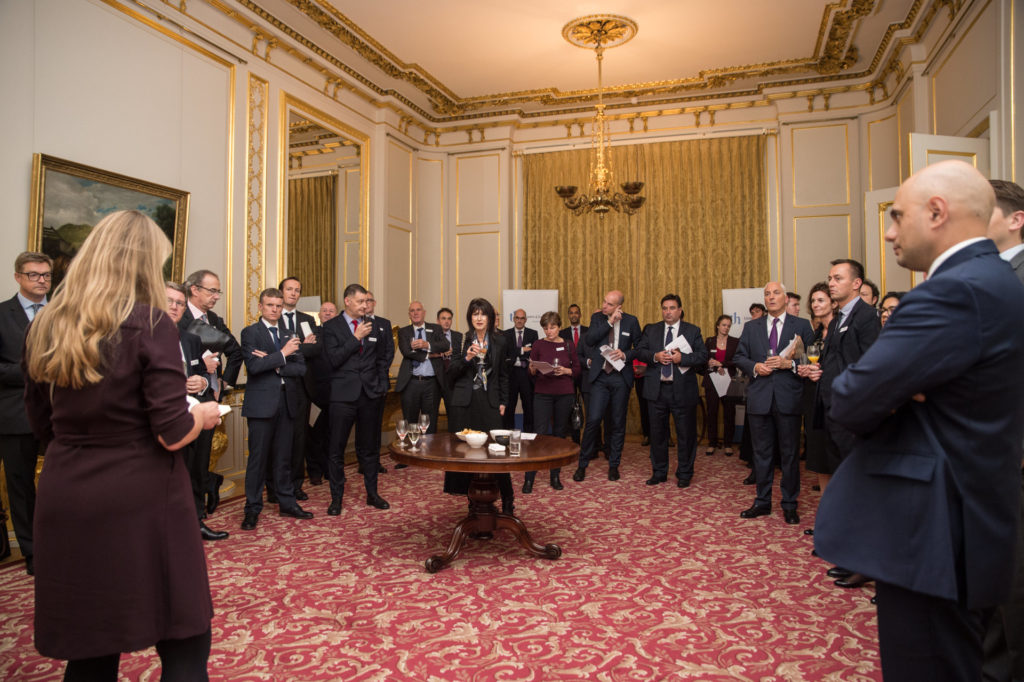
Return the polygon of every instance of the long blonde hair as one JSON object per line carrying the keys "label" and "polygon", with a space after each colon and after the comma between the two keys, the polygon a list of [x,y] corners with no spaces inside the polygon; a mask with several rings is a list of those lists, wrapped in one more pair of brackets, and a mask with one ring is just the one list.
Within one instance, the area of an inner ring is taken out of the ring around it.
{"label": "long blonde hair", "polygon": [[29,377],[38,382],[52,382],[58,386],[79,389],[86,385],[98,383],[103,377],[103,342],[114,338],[136,304],[146,304],[156,310],[166,310],[166,296],[162,266],[171,252],[171,244],[159,227],[143,213],[133,210],[112,213],[100,221],[85,240],[49,304],[41,309],[30,328],[26,343],[26,360]]}

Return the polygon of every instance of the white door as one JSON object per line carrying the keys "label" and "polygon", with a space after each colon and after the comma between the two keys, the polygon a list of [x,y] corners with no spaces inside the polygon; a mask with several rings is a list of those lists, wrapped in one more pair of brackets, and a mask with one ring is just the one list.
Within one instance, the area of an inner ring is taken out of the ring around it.
{"label": "white door", "polygon": [[906,291],[924,279],[921,273],[914,273],[899,266],[896,261],[890,244],[885,241],[884,235],[891,223],[890,211],[898,188],[891,187],[866,192],[864,202],[864,235],[866,276],[876,282],[882,295],[890,291]]}
{"label": "white door", "polygon": [[918,133],[909,133],[910,143],[911,173],[915,173],[926,166],[940,161],[954,159],[969,163],[985,176],[990,178],[990,140],[985,138],[969,138],[933,135]]}

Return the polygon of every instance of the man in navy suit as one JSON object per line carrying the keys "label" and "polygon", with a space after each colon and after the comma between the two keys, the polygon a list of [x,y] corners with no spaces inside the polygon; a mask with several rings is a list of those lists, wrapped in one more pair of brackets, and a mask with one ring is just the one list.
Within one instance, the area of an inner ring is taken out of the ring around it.
{"label": "man in navy suit", "polygon": [[449,349],[438,354],[443,372],[441,387],[442,396],[445,402],[446,415],[451,415],[451,387],[447,375],[453,353],[458,353],[462,352],[463,337],[461,333],[451,329],[453,322],[453,311],[445,306],[437,311],[437,323],[449,345]]}
{"label": "man in navy suit", "polygon": [[378,399],[385,395],[389,386],[386,342],[378,337],[373,324],[364,318],[368,291],[359,284],[350,284],[344,291],[344,312],[325,323],[322,329],[325,356],[332,369],[330,391],[330,438],[328,456],[328,469],[332,499],[326,514],[340,516],[346,478],[344,470],[344,454],[353,425],[356,432],[356,455],[363,472],[368,505],[381,510],[391,507],[378,493],[379,451],[375,451],[379,414]]}
{"label": "man in navy suit", "polygon": [[[36,252],[22,252],[16,259],[14,265],[14,277],[19,286],[18,292],[0,306],[0,457],[4,465],[11,515],[16,537],[29,574],[34,575],[33,554],[33,521],[36,495],[35,473],[40,444],[34,436],[28,423],[24,405],[24,376],[21,363],[26,328],[40,309],[47,304],[47,297],[52,281],[52,261],[49,256]],[[6,539],[6,525],[0,522],[0,530]]]}
{"label": "man in navy suit", "polygon": [[523,431],[534,432],[534,420],[533,405],[534,399],[533,378],[528,369],[530,354],[533,344],[539,337],[537,330],[526,327],[527,315],[525,309],[517,309],[513,314],[513,328],[503,330],[506,340],[506,358],[509,368],[509,404],[503,417],[505,428],[513,428],[517,401],[522,400]]}
{"label": "man in navy suit", "polygon": [[735,364],[752,378],[748,389],[746,414],[751,434],[756,485],[756,498],[754,504],[739,515],[744,518],[753,518],[770,514],[772,489],[774,478],[773,454],[777,442],[780,454],[782,471],[781,485],[783,517],[787,524],[798,524],[797,499],[799,492],[799,442],[803,381],[794,370],[793,352],[786,352],[795,338],[800,338],[806,346],[813,342],[813,333],[808,320],[786,314],[787,297],[784,286],[778,282],[769,282],[764,289],[766,314],[745,323],[734,359]]}
{"label": "man in navy suit", "polygon": [[[707,363],[708,351],[698,326],[682,321],[683,312],[679,295],[669,294],[661,299],[662,322],[646,325],[637,348],[637,358],[647,364],[643,389],[650,415],[652,477],[646,481],[647,486],[667,482],[668,460],[669,414],[674,418],[678,440],[676,476],[678,488],[689,487],[693,475],[697,441],[696,432],[696,408],[699,398],[696,374]],[[690,348],[680,347],[666,350],[672,344],[681,345],[681,337]]]}
{"label": "man in navy suit", "polygon": [[821,557],[876,579],[881,663],[885,679],[980,680],[982,672],[982,633],[994,607],[1008,598],[1013,571],[1021,483],[1021,440],[1024,429],[1024,383],[1019,379],[1024,353],[1024,288],[985,233],[996,200],[988,181],[969,164],[947,160],[927,167],[901,184],[891,209],[892,224],[885,234],[901,267],[927,272],[927,279],[904,296],[873,346],[834,381],[831,418],[858,435],[851,454],[838,469],[820,503],[815,530],[815,547]]}
{"label": "man in navy suit", "polygon": [[298,337],[289,333],[280,322],[284,295],[278,288],[268,288],[261,292],[258,305],[261,318],[242,330],[241,344],[248,380],[241,415],[247,419],[249,456],[246,469],[245,486],[246,501],[241,529],[255,530],[263,504],[263,492],[267,457],[272,459],[280,515],[309,520],[314,515],[299,506],[294,495],[290,467],[293,425],[297,415],[305,367]]}
{"label": "man in navy suit", "polygon": [[[586,425],[584,430],[578,467],[572,476],[574,481],[584,481],[588,461],[597,455],[597,434],[602,420],[607,414],[610,426],[606,433],[609,456],[608,480],[619,481],[619,467],[624,440],[626,415],[629,393],[633,383],[632,361],[637,355],[635,346],[640,342],[641,330],[637,318],[622,311],[624,296],[621,291],[613,290],[606,293],[600,311],[593,314],[583,344],[581,359],[591,383]],[[618,370],[609,360],[622,363]],[[607,359],[602,354],[602,347],[607,348]]]}

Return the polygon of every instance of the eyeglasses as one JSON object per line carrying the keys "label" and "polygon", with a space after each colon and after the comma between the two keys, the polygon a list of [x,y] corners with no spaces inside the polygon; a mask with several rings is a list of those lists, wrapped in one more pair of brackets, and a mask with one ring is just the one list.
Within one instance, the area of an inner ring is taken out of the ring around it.
{"label": "eyeglasses", "polygon": [[41,273],[37,272],[19,272],[18,274],[25,276],[31,281],[35,282],[41,279],[45,281],[52,281],[52,272]]}
{"label": "eyeglasses", "polygon": [[193,285],[208,292],[214,295],[220,295],[223,293],[220,289],[208,288],[197,284]]}
{"label": "eyeglasses", "polygon": [[185,301],[181,300],[173,299],[168,298],[167,301],[168,307],[185,307]]}

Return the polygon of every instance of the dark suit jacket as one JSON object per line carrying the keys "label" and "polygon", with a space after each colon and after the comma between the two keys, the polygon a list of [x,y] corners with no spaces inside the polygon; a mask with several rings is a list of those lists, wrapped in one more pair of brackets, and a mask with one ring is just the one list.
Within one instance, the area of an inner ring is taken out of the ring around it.
{"label": "dark suit jacket", "polygon": [[1024,251],[1021,251],[1009,261],[1013,270],[1020,280],[1024,283]]}
{"label": "dark suit jacket", "polygon": [[[179,336],[182,349],[185,357],[185,361],[188,366],[187,376],[200,376],[209,381],[202,355],[203,350],[200,338],[196,335],[179,329]],[[213,391],[209,385],[206,390],[198,394],[194,393],[190,394],[201,402],[213,400]]]}
{"label": "dark suit jacket", "polygon": [[[302,328],[302,322],[306,322],[317,339],[317,343],[302,343],[299,351],[302,355],[306,366],[306,371],[303,377],[303,385],[306,397],[312,401],[316,393],[316,378],[313,369],[315,359],[321,356],[323,346],[320,337],[320,330],[314,318],[310,314],[295,310],[295,333],[302,342],[307,337]],[[287,327],[286,313],[283,313],[280,322],[281,329]]]}
{"label": "dark suit jacket", "polygon": [[[517,345],[517,330],[513,327],[502,332],[505,338],[506,352],[506,357],[510,368],[514,367],[514,363],[518,360],[522,362],[522,369],[528,368],[529,362],[530,350],[522,351]],[[523,348],[530,347],[538,340],[539,336],[537,331],[529,327],[525,327],[522,331],[523,335]]]}
{"label": "dark suit jacket", "polygon": [[[697,374],[706,365],[708,354],[699,327],[681,320],[679,326],[679,335],[686,339],[692,349],[692,353],[682,353],[681,363],[672,366],[673,372],[672,388],[675,398],[685,406],[696,405],[699,401]],[[643,397],[648,400],[657,400],[660,389],[662,364],[655,362],[654,355],[665,348],[665,332],[666,322],[650,324],[644,328],[640,342],[637,348],[637,359],[647,364],[643,385]],[[690,368],[684,373],[679,372],[683,368]]]}
{"label": "dark suit jacket", "polygon": [[408,384],[413,373],[413,361],[425,362],[429,360],[439,383],[444,381],[444,371],[443,360],[439,357],[429,358],[429,354],[438,354],[447,351],[450,346],[441,328],[437,323],[424,323],[424,335],[429,344],[429,349],[412,350],[411,344],[414,339],[415,328],[411,324],[398,330],[398,348],[403,357],[396,382],[395,389],[397,393],[403,391]]}
{"label": "dark suit jacket", "polygon": [[[269,418],[276,415],[280,407],[281,395],[286,397],[288,413],[295,416],[299,399],[299,392],[303,390],[301,380],[305,372],[305,364],[301,352],[292,353],[286,357],[277,349],[270,332],[260,319],[257,322],[244,328],[241,335],[241,346],[247,373],[247,380],[242,415],[248,418]],[[280,322],[278,327],[282,345],[291,335]],[[255,349],[267,354],[264,358],[253,355]],[[283,378],[285,391],[281,390]]]}
{"label": "dark suit jacket", "polygon": [[831,386],[837,376],[851,364],[859,360],[862,355],[877,339],[881,327],[876,310],[858,297],[849,315],[844,318],[837,329],[835,316],[830,324],[820,359],[822,372],[817,389],[819,402],[826,407],[831,404]]}
{"label": "dark suit jacket", "polygon": [[[559,334],[565,341],[574,342],[571,325],[560,330]],[[589,327],[581,324],[579,329],[580,343],[582,343]]]}
{"label": "dark suit jacket", "polygon": [[390,329],[386,339],[381,338],[379,329],[376,325],[362,343],[355,337],[343,313],[323,324],[322,330],[323,352],[331,368],[330,402],[353,402],[358,400],[363,389],[369,398],[378,398],[385,395],[389,387],[388,370],[393,354],[388,348],[392,346]]}
{"label": "dark suit jacket", "polygon": [[[770,415],[773,398],[780,413],[792,415],[802,414],[801,403],[805,381],[792,370],[777,370],[766,376],[757,376],[753,368],[756,363],[765,361],[769,350],[768,325],[772,317],[765,315],[745,324],[740,339],[734,359],[735,364],[751,378],[747,396],[747,412],[756,415]],[[812,343],[814,336],[808,320],[787,314],[777,344],[778,352],[782,352],[795,336],[800,336],[805,345]]]}
{"label": "dark suit jacket", "polygon": [[[505,337],[500,333],[492,331],[490,335],[489,347],[484,359],[484,368],[488,374],[487,395],[489,404],[496,409],[501,405],[509,405],[509,391],[508,368],[506,358]],[[475,332],[469,332],[464,336],[461,352],[454,352],[448,371],[448,376],[452,389],[452,405],[466,408],[470,403],[473,390],[473,383],[477,368],[477,361],[474,357],[471,362],[466,362],[466,353],[476,337]]]}
{"label": "dark suit jacket", "polygon": [[[585,343],[581,343],[580,353],[581,363],[585,376],[584,383],[595,381],[602,371],[604,360],[600,353],[600,346],[608,344],[608,336],[612,329],[607,317],[599,311],[593,314],[585,338]],[[625,353],[625,365],[619,373],[628,387],[632,387],[634,377],[632,364],[636,354],[635,346],[639,343],[642,331],[636,317],[623,312],[620,322],[618,343],[616,347]],[[586,368],[588,358],[590,366]]]}
{"label": "dark suit jacket", "polygon": [[[734,360],[734,356],[739,344],[739,338],[728,335],[726,344],[724,366],[725,370],[730,373],[736,366]],[[700,372],[703,376],[703,382],[706,394],[712,391],[717,398],[717,391],[708,376],[712,371],[709,367],[705,366]],[[705,338],[705,346],[708,352],[708,359],[714,358],[717,347],[717,335]]]}
{"label": "dark suit jacket", "polygon": [[[451,360],[463,347],[463,334],[451,328],[449,332],[451,336],[450,347],[451,356],[449,358],[449,365]],[[443,371],[442,388],[445,391],[450,391],[451,387],[451,383],[448,371],[444,369],[444,360],[441,359],[441,366]]]}
{"label": "dark suit jacket", "polygon": [[[226,363],[222,362],[218,367],[218,375],[227,385],[232,386],[236,384],[243,362],[243,356],[242,351],[231,331],[217,314],[211,311],[206,314],[210,325],[229,336],[230,338],[223,352],[226,358]],[[179,329],[187,331],[188,327],[194,320],[191,309],[186,305],[182,318],[178,325]]]}
{"label": "dark suit jacket", "polygon": [[0,434],[6,435],[19,434],[31,434],[32,430],[28,423],[24,403],[25,380],[21,363],[26,330],[29,320],[16,295],[0,305]]}
{"label": "dark suit jacket", "polygon": [[[1024,358],[1024,287],[998,256],[993,243],[985,239],[955,252],[931,277],[907,293],[872,347],[833,382],[832,419],[858,435],[851,455],[840,465],[819,505],[814,538],[817,551],[826,560],[910,590],[964,603],[969,608],[986,608],[1007,599],[1013,569],[1020,486],[1020,446],[1024,422],[1024,385],[1019,374]],[[925,395],[923,404],[911,400],[917,392]]]}

